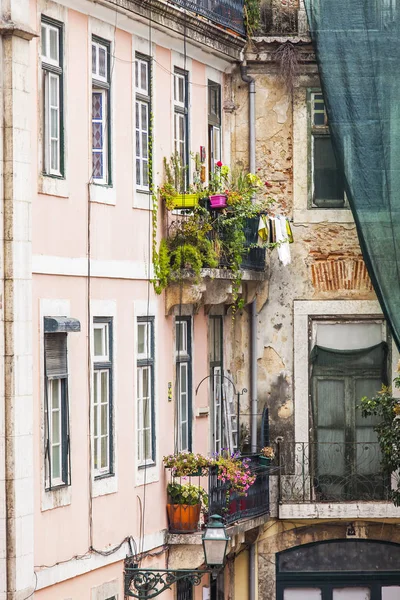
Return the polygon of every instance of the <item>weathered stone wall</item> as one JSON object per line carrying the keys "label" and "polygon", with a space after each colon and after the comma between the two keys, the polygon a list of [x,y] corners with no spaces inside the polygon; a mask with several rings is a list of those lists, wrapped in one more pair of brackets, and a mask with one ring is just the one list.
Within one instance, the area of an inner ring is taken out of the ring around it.
{"label": "weathered stone wall", "polygon": [[[301,186],[294,156],[297,152],[297,163],[303,164],[307,157],[306,88],[316,86],[316,66],[299,63],[292,91],[285,81],[274,58],[277,48],[276,44],[271,51],[252,49],[249,72],[256,80],[256,163],[259,176],[272,185],[266,191],[277,201],[271,212],[288,216],[292,222],[294,243],[290,245],[292,263],[286,267],[279,262],[276,248],[271,251],[271,275],[269,283],[269,297],[258,298],[259,320],[258,367],[258,384],[259,414],[265,404],[269,407],[271,438],[281,435],[288,441],[293,438],[293,300],[350,299],[374,299],[375,295],[362,258],[355,227],[348,210],[338,211],[307,209],[307,177]],[[231,146],[233,163],[237,161],[248,169],[248,113],[249,109],[248,86],[236,71],[232,77],[231,98],[234,104]],[[242,343],[240,360],[249,359],[244,354],[250,349]],[[294,135],[295,121],[297,129],[303,127],[304,136]],[[307,55],[303,47],[301,57]]]}

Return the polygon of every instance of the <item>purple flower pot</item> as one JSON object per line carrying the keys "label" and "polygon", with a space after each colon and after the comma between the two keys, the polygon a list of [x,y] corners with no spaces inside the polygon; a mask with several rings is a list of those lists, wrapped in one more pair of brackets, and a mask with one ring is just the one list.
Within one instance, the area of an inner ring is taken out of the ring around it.
{"label": "purple flower pot", "polygon": [[212,195],[209,197],[210,203],[211,208],[222,208],[227,206],[227,197],[223,194],[215,194],[217,195]]}

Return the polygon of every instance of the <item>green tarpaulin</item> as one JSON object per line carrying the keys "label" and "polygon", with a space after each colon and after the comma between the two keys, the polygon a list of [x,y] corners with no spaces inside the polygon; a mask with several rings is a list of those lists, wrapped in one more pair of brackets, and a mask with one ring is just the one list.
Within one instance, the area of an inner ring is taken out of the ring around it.
{"label": "green tarpaulin", "polygon": [[311,33],[316,52],[332,138],[339,165],[344,169],[346,192],[356,223],[362,251],[376,292],[397,344],[400,349],[400,0],[305,0]]}

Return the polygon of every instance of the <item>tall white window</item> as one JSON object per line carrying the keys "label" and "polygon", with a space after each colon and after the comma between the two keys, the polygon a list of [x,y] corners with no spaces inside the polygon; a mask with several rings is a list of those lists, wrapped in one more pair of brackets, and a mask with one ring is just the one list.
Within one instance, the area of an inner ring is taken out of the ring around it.
{"label": "tall white window", "polygon": [[62,120],[63,104],[62,84],[63,80],[62,55],[62,24],[42,17],[41,30],[41,59],[43,79],[43,171],[46,175],[63,176]]}
{"label": "tall white window", "polygon": [[150,183],[149,180],[149,144],[151,101],[150,73],[151,67],[150,58],[137,56],[135,62],[135,89],[136,95],[135,108],[136,138],[136,187],[141,190],[148,191]]}
{"label": "tall white window", "polygon": [[176,69],[174,73],[174,151],[180,158],[181,163],[184,167],[188,165],[188,81],[188,75],[186,71]]}
{"label": "tall white window", "polygon": [[216,163],[222,159],[221,144],[221,86],[218,84],[209,80],[208,83],[208,146],[209,168],[209,172],[213,172]]}
{"label": "tall white window", "polygon": [[191,362],[191,321],[190,317],[182,317],[176,320],[175,331],[176,380],[177,422],[177,439],[179,451],[187,450],[191,450],[192,440],[192,430],[191,426],[192,418],[192,392],[191,387],[192,383]]}
{"label": "tall white window", "polygon": [[93,324],[93,389],[92,393],[93,399],[93,465],[95,476],[109,475],[113,473],[113,465],[112,418],[113,414],[112,407],[112,322],[111,318],[95,318]]}
{"label": "tall white window", "polygon": [[154,318],[138,318],[137,327],[137,453],[139,467],[155,460],[154,421]]}
{"label": "tall white window", "polygon": [[46,488],[51,489],[69,484],[69,429],[68,396],[67,344],[67,333],[45,333],[44,338],[45,390],[45,462]]}
{"label": "tall white window", "polygon": [[109,58],[110,54],[110,46],[107,42],[94,38],[92,41],[92,178],[95,183],[104,184],[111,184],[110,163],[110,62]]}
{"label": "tall white window", "polygon": [[223,446],[223,400],[222,395],[223,373],[223,320],[222,316],[210,316],[209,323],[210,360],[212,399],[211,413],[212,419],[212,429],[211,433],[212,439],[212,443],[214,452],[220,452]]}

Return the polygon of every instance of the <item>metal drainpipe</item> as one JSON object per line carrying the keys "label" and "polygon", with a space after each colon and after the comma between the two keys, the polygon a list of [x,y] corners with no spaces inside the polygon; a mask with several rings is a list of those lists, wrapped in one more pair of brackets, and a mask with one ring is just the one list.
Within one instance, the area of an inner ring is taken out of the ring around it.
{"label": "metal drainpipe", "polygon": [[[252,300],[251,309],[250,332],[251,342],[251,369],[250,378],[251,400],[251,452],[257,452],[257,414],[258,410],[257,389],[257,313],[256,300]],[[243,81],[249,84],[249,154],[250,172],[255,174],[256,166],[256,153],[255,144],[256,140],[255,129],[255,82],[254,78],[248,75],[246,61],[244,60],[240,66],[241,77]],[[254,543],[250,548],[249,561],[249,600],[255,600],[256,596],[256,548]]]}

